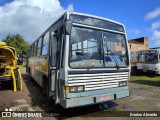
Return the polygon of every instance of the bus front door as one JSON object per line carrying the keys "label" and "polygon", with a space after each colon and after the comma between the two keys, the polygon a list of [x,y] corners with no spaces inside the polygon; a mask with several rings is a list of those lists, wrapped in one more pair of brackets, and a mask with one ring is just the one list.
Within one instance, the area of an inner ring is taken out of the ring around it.
{"label": "bus front door", "polygon": [[50,59],[50,76],[49,74],[50,81],[49,79],[50,83],[49,82],[50,86],[50,90],[49,90],[50,92],[49,93],[51,97],[52,95],[56,103],[58,103],[59,89],[59,72],[61,65],[62,47],[62,34],[59,28],[59,32],[55,31],[57,32],[51,32],[50,37],[50,53],[49,51]]}

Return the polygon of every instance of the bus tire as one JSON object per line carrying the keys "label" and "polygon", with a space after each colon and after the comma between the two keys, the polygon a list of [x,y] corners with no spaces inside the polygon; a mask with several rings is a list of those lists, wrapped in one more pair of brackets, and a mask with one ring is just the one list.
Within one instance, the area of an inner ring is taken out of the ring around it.
{"label": "bus tire", "polygon": [[27,72],[30,76],[30,67],[27,66],[26,69],[26,74]]}

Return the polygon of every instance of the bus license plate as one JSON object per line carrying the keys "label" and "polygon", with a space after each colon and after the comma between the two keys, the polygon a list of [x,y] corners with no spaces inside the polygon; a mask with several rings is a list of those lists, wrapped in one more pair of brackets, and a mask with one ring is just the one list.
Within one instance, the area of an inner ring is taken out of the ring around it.
{"label": "bus license plate", "polygon": [[112,99],[113,97],[112,98],[113,95],[111,93],[110,95],[102,96],[100,97],[100,101],[107,101]]}

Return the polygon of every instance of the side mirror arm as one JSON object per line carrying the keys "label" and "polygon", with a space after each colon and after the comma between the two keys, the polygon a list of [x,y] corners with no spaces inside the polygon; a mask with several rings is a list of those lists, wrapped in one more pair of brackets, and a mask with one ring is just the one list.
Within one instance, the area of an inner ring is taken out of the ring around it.
{"label": "side mirror arm", "polygon": [[65,29],[66,34],[70,35],[71,33],[72,26],[72,22],[71,21],[67,21],[64,27]]}

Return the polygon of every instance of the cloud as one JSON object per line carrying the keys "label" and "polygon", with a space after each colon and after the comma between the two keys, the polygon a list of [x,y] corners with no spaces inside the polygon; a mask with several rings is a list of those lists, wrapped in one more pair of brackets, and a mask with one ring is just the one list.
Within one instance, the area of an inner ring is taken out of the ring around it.
{"label": "cloud", "polygon": [[135,29],[133,30],[134,34],[138,34],[142,32],[138,29]]}
{"label": "cloud", "polygon": [[154,31],[153,32],[152,39],[155,40],[155,44],[156,48],[158,46],[160,46],[160,31],[156,30]]}
{"label": "cloud", "polygon": [[141,30],[137,28],[132,28],[134,29],[129,29],[128,32],[129,32],[136,35],[141,33]]}
{"label": "cloud", "polygon": [[[155,46],[160,46],[160,21],[155,21],[157,22],[153,22],[151,25],[151,29],[150,29],[152,33],[151,41],[152,40],[154,40],[155,44]],[[152,20],[150,19],[157,20],[157,17],[159,20],[160,14],[160,7],[159,7],[154,10],[148,13],[145,17],[146,20]]]}
{"label": "cloud", "polygon": [[67,11],[69,11],[73,12],[73,8],[74,10],[73,5],[74,4],[69,4],[71,5],[68,5]]}
{"label": "cloud", "polygon": [[155,46],[157,46],[155,47],[160,46],[160,31],[159,30],[160,26],[160,22],[154,22],[156,23],[152,23],[152,35],[151,39],[155,41]]}
{"label": "cloud", "polygon": [[148,13],[145,17],[146,20],[152,19],[157,17],[160,16],[160,7],[158,8],[157,8],[151,12]]}
{"label": "cloud", "polygon": [[153,32],[153,37],[155,40],[159,40],[160,42],[160,31],[156,30]]}
{"label": "cloud", "polygon": [[53,22],[67,10],[72,11],[73,11],[73,5],[69,5],[67,9],[66,10],[59,4],[61,3],[57,0],[15,0],[10,3],[5,4],[5,5],[0,7],[0,25],[1,27],[0,32],[0,36],[5,36],[9,33],[14,34],[20,33],[23,37],[24,35],[25,40],[31,43],[32,42],[44,32]]}
{"label": "cloud", "polygon": [[160,27],[160,21],[159,21],[152,23],[152,30],[154,30]]}

